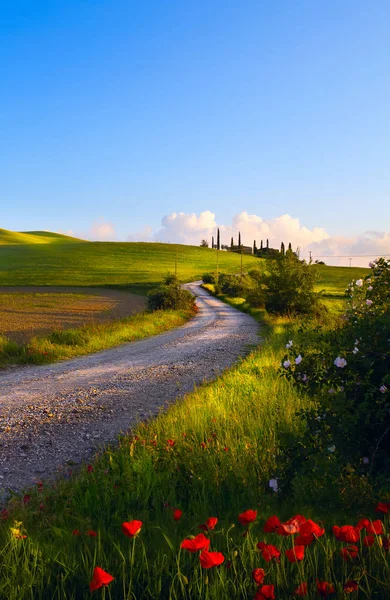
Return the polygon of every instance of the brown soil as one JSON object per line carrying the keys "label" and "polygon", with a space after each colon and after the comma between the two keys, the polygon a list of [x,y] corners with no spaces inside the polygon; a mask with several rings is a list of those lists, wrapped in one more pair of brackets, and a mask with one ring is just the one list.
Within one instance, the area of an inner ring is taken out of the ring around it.
{"label": "brown soil", "polygon": [[46,287],[0,287],[0,335],[4,335],[14,341],[21,343],[28,342],[34,336],[40,337],[58,329],[66,329],[80,327],[86,324],[95,323],[100,323],[123,318],[142,311],[146,308],[146,298],[123,291],[94,288],[66,287]]}

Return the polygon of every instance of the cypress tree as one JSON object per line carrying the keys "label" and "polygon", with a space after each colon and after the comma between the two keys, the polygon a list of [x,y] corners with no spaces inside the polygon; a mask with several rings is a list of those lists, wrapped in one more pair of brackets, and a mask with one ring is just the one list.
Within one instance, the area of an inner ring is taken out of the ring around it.
{"label": "cypress tree", "polygon": [[212,246],[211,246],[213,250],[214,246],[214,236],[212,236]]}
{"label": "cypress tree", "polygon": [[266,247],[268,250],[269,246],[269,239],[267,239],[266,242]]}
{"label": "cypress tree", "polygon": [[263,250],[263,240],[261,240],[261,242],[260,249]]}
{"label": "cypress tree", "polygon": [[220,231],[218,227],[217,234],[217,249],[220,250]]}
{"label": "cypress tree", "polygon": [[238,240],[238,247],[241,248],[241,235],[239,231]]}
{"label": "cypress tree", "polygon": [[288,249],[290,251],[292,251],[292,247],[291,242],[289,242]]}
{"label": "cypress tree", "polygon": [[231,247],[232,249],[234,245],[234,241],[232,236],[231,238]]}
{"label": "cypress tree", "polygon": [[256,240],[254,240],[253,245],[253,254],[256,254],[257,253],[257,249]]}
{"label": "cypress tree", "polygon": [[280,251],[283,256],[285,253],[285,246],[283,242],[281,244],[281,249]]}

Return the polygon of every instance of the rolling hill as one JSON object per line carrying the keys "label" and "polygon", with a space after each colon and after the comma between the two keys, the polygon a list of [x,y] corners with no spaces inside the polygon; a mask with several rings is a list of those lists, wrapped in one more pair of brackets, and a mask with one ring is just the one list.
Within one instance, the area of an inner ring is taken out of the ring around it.
{"label": "rolling hill", "polygon": [[15,232],[0,228],[0,245],[36,244],[46,244],[76,242],[84,242],[82,240],[65,235],[57,233],[42,231],[19,232]]}

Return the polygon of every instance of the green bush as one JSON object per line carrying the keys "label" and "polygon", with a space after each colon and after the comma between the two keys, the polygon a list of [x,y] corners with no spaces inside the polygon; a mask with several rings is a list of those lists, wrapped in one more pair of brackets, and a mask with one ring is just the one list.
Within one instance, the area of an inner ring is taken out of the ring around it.
{"label": "green bush", "polygon": [[214,284],[215,282],[215,277],[213,274],[209,273],[205,273],[202,277],[203,282],[206,284]]}
{"label": "green bush", "polygon": [[195,303],[195,298],[189,291],[182,289],[177,283],[172,283],[168,285],[164,284],[155,290],[151,290],[148,294],[148,307],[150,311],[175,309],[178,310],[187,310],[194,309]]}
{"label": "green bush", "polygon": [[241,276],[237,275],[221,274],[219,278],[219,285],[221,292],[227,296],[232,297],[245,297],[249,291],[253,286],[253,283],[250,277],[246,275]]}

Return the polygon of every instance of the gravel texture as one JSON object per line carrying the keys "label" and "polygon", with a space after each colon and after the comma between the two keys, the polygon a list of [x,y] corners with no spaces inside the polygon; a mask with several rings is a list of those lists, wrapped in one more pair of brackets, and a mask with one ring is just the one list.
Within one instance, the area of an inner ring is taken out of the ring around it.
{"label": "gravel texture", "polygon": [[184,286],[197,296],[198,314],[184,326],[164,334],[91,355],[47,366],[20,367],[0,373],[0,498],[6,498],[10,490],[19,491],[37,481],[63,473],[86,460],[108,443],[115,441],[118,434],[126,432],[139,420],[145,420],[204,381],[212,379],[247,353],[251,346],[259,344],[259,326],[253,318],[230,307],[210,295],[195,282]]}

